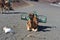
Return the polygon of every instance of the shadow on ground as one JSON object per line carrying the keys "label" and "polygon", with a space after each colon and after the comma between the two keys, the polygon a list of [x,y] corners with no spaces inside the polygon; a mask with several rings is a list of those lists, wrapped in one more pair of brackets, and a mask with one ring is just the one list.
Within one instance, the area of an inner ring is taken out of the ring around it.
{"label": "shadow on ground", "polygon": [[[56,25],[55,27],[49,26],[42,26],[38,25],[38,32],[41,31],[45,32],[52,31],[50,30],[52,28],[56,28]],[[49,29],[46,28],[51,28]]]}

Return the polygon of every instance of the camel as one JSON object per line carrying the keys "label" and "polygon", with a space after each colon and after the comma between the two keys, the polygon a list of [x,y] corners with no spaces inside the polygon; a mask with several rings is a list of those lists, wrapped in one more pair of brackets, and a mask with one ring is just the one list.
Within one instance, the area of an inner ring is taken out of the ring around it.
{"label": "camel", "polygon": [[9,11],[11,7],[11,6],[8,0],[0,0],[0,4],[1,12],[2,14],[5,8],[5,13],[6,11],[7,9],[9,13]]}

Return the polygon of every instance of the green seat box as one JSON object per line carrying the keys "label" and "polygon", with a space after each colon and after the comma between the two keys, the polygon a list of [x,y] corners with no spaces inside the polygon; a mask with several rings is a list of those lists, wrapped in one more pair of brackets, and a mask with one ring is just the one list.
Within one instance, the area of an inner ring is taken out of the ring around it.
{"label": "green seat box", "polygon": [[26,20],[27,22],[27,19],[28,15],[26,14],[22,14],[21,16],[21,20]]}
{"label": "green seat box", "polygon": [[46,23],[47,21],[47,17],[43,15],[38,15],[38,21],[42,23]]}
{"label": "green seat box", "polygon": [[[37,15],[38,21],[38,22],[45,23],[47,22],[47,17],[43,15]],[[29,18],[27,14],[22,14],[21,16],[21,20],[27,20],[25,21],[29,20]]]}

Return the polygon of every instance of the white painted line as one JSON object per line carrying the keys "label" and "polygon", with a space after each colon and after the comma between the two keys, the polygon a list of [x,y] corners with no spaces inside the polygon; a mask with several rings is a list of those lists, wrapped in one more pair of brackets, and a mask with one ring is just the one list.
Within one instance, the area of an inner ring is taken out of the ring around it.
{"label": "white painted line", "polygon": [[60,4],[53,4],[51,3],[50,5],[58,7],[60,7]]}

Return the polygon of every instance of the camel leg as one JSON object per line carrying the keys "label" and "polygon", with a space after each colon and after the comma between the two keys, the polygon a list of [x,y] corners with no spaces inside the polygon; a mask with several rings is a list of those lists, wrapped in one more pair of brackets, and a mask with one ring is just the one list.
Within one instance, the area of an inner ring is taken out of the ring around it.
{"label": "camel leg", "polygon": [[31,31],[32,28],[27,24],[26,27],[27,25],[27,30],[30,31]]}
{"label": "camel leg", "polygon": [[8,14],[9,12],[9,7],[8,9]]}
{"label": "camel leg", "polygon": [[37,31],[37,27],[36,29],[32,28],[33,29],[31,30],[36,32]]}
{"label": "camel leg", "polygon": [[3,12],[3,8],[1,8],[1,15]]}

